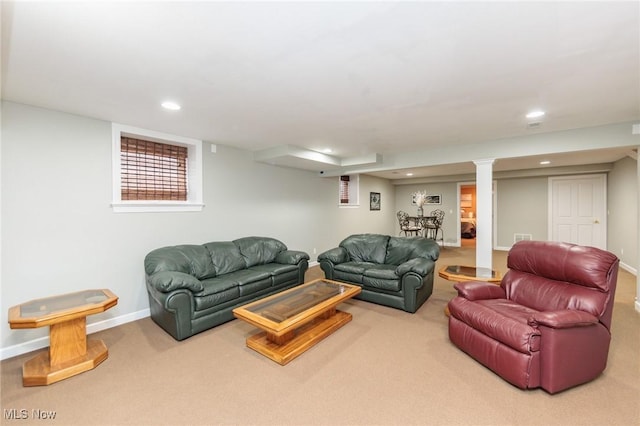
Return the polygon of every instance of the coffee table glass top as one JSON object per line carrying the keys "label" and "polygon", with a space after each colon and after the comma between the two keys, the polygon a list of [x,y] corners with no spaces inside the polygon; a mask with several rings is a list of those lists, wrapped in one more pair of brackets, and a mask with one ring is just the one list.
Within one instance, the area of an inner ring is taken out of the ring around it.
{"label": "coffee table glass top", "polygon": [[346,291],[347,287],[338,283],[319,280],[308,285],[304,285],[258,303],[252,304],[246,307],[247,310],[275,322],[281,322],[296,315],[305,310]]}
{"label": "coffee table glass top", "polygon": [[475,267],[456,265],[452,265],[446,267],[446,272],[451,274],[465,276],[472,278],[497,278],[498,273],[492,269],[480,267]]}
{"label": "coffee table glass top", "polygon": [[19,313],[19,317],[26,318],[38,317],[58,312],[77,308],[86,305],[96,304],[104,302],[114,295],[107,294],[104,290],[87,290],[83,291],[57,296],[33,300],[20,305]]}

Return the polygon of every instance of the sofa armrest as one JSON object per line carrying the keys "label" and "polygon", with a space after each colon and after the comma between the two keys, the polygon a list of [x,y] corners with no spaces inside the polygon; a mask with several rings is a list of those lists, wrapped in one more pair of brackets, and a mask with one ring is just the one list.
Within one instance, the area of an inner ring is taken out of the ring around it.
{"label": "sofa armrest", "polygon": [[402,276],[408,272],[414,272],[423,277],[429,274],[435,267],[435,262],[430,259],[424,258],[415,258],[407,261],[398,266],[395,271],[398,276]]}
{"label": "sofa armrest", "polygon": [[195,293],[202,291],[204,288],[200,280],[191,275],[185,273],[173,271],[163,271],[154,274],[148,277],[149,283],[157,290],[161,292],[166,293],[179,289],[187,289]]}
{"label": "sofa armrest", "polygon": [[349,259],[347,251],[342,247],[337,247],[332,249],[331,249],[322,253],[318,256],[318,261],[328,261],[334,264],[346,263]]}
{"label": "sofa armrest", "polygon": [[289,250],[278,253],[275,259],[275,262],[281,264],[289,264],[294,265],[298,264],[301,260],[308,260],[310,259],[309,255],[305,252],[301,251]]}
{"label": "sofa armrest", "polygon": [[459,282],[454,285],[454,288],[458,291],[458,295],[468,300],[476,300],[493,299],[506,298],[506,294],[503,288],[498,285],[490,283],[478,281],[469,281],[467,282]]}
{"label": "sofa armrest", "polygon": [[541,325],[556,329],[569,328],[593,325],[599,323],[598,318],[584,311],[570,310],[561,310],[557,311],[548,311],[536,313],[528,320],[528,324],[535,327]]}

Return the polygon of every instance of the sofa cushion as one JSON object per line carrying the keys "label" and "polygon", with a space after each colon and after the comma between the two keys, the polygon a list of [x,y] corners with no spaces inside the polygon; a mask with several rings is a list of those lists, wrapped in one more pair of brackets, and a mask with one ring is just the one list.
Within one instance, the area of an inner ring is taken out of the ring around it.
{"label": "sofa cushion", "polygon": [[236,299],[240,297],[240,290],[239,286],[234,286],[225,290],[205,295],[199,296],[194,297],[195,305],[194,311],[201,311]]}
{"label": "sofa cushion", "polygon": [[227,279],[226,274],[225,276],[210,278],[202,281],[203,289],[197,296],[205,296],[213,294],[219,293],[238,287],[238,283],[235,281]]}
{"label": "sofa cushion", "polygon": [[219,277],[240,286],[244,286],[253,282],[270,279],[271,274],[265,271],[260,271],[249,269],[245,269],[237,271]]}
{"label": "sofa cushion", "polygon": [[243,257],[238,248],[233,242],[227,241],[229,242],[212,242],[204,244],[204,246],[209,253],[217,275],[221,275],[237,271],[246,268],[245,258]]}
{"label": "sofa cushion", "polygon": [[240,291],[240,296],[248,295],[267,288],[271,287],[272,283],[271,275],[269,272],[247,269],[241,270],[225,275],[221,277],[233,282],[236,282]]}
{"label": "sofa cushion", "polygon": [[240,252],[245,259],[246,267],[250,267],[255,265],[273,263],[279,252],[287,250],[286,245],[278,240],[272,238],[260,237],[246,237],[232,241],[238,248]]}
{"label": "sofa cushion", "polygon": [[399,265],[411,259],[420,258],[430,259],[436,261],[439,257],[439,247],[434,240],[422,238],[390,237],[387,249],[386,259],[384,263]]}
{"label": "sofa cushion", "polygon": [[394,237],[389,239],[385,261],[385,263],[393,265],[399,265],[414,257],[413,254],[415,243],[413,239],[407,238],[396,238]]}
{"label": "sofa cushion", "polygon": [[368,262],[364,262],[350,261],[352,262],[347,262],[335,265],[335,270],[354,274],[358,274],[362,275],[366,269],[372,268],[380,266],[374,263]]}
{"label": "sofa cushion", "polygon": [[399,292],[401,289],[400,280],[399,278],[393,279],[388,279],[371,277],[364,275],[362,281],[364,287],[373,288],[386,291],[393,292]]}
{"label": "sofa cushion", "polygon": [[284,264],[274,263],[268,263],[270,264],[258,265],[253,266],[248,270],[269,274],[270,276],[274,276],[282,274],[287,272],[296,271],[299,269],[297,265]]}
{"label": "sofa cushion", "polygon": [[349,283],[358,285],[362,285],[363,281],[363,277],[362,273],[352,273],[343,271],[335,270],[334,273],[333,279],[337,281],[341,281]]}
{"label": "sofa cushion", "polygon": [[363,286],[378,289],[386,291],[397,292],[401,290],[400,277],[395,273],[396,268],[395,265],[376,265],[373,267],[369,268],[364,271],[363,282]]}
{"label": "sofa cushion", "polygon": [[374,278],[390,280],[396,280],[399,278],[395,271],[397,266],[393,265],[388,265],[385,264],[381,265],[376,265],[364,270],[364,276]]}
{"label": "sofa cushion", "polygon": [[381,264],[384,264],[387,250],[387,244],[390,237],[386,235],[370,234],[359,234],[357,235],[353,235],[343,240],[340,244],[341,247],[345,248],[351,261],[360,262],[369,262]]}

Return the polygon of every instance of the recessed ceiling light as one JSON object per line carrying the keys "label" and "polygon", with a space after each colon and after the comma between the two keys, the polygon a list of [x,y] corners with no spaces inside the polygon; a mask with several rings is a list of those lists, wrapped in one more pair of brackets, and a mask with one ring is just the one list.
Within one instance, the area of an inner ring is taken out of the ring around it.
{"label": "recessed ceiling light", "polygon": [[178,104],[174,102],[168,101],[166,101],[162,103],[161,106],[166,109],[176,111],[181,109],[181,106]]}
{"label": "recessed ceiling light", "polygon": [[547,160],[543,160],[542,162],[541,160],[539,164],[542,165],[547,165],[551,163],[551,161]]}
{"label": "recessed ceiling light", "polygon": [[545,115],[545,112],[541,110],[530,111],[526,116],[526,118],[530,119],[535,118],[539,118]]}
{"label": "recessed ceiling light", "polygon": [[406,176],[413,176],[413,173],[406,173]]}

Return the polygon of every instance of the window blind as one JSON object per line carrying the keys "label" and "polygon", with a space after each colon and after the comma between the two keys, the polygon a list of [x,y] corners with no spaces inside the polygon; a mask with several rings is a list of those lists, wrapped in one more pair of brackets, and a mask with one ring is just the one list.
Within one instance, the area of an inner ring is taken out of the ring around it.
{"label": "window blind", "polygon": [[349,185],[350,177],[347,175],[341,175],[340,178],[339,198],[341,204],[348,204],[349,202]]}
{"label": "window blind", "polygon": [[187,201],[187,157],[188,151],[187,147],[173,145],[126,137],[122,136],[121,141],[121,200],[164,200]]}

